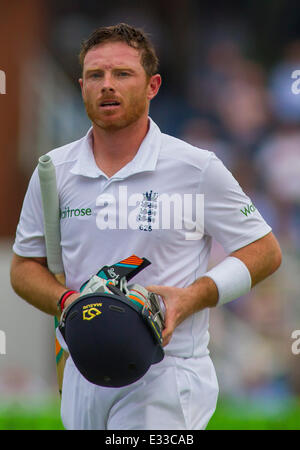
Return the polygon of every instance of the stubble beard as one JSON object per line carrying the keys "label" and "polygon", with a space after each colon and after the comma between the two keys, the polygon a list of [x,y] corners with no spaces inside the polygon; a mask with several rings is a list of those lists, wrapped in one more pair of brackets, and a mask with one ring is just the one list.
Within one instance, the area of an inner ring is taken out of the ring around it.
{"label": "stubble beard", "polygon": [[[119,118],[115,119],[114,116],[115,115],[114,111],[110,112],[111,111],[104,112],[106,118],[103,121],[100,116],[104,113],[100,114],[96,107],[93,106],[92,102],[87,100],[84,102],[86,111],[88,116],[92,123],[101,129],[105,131],[117,131],[128,127],[139,120],[145,113],[148,109],[148,105],[145,96],[138,98],[132,98],[128,106],[123,114]],[[112,116],[110,121],[109,118],[110,116]]]}

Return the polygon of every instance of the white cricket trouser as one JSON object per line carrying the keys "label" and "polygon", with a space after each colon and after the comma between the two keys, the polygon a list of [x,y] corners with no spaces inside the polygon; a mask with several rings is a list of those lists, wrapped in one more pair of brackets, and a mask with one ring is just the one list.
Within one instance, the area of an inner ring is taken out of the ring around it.
{"label": "white cricket trouser", "polygon": [[62,421],[66,429],[85,430],[91,429],[98,430],[201,430],[205,429],[216,408],[218,393],[218,383],[213,363],[208,355],[198,358],[181,358],[167,355],[160,363],[152,365],[147,373],[141,379],[130,385],[122,388],[110,388],[97,386],[89,382],[79,373],[70,357],[67,361],[64,374],[61,408]]}

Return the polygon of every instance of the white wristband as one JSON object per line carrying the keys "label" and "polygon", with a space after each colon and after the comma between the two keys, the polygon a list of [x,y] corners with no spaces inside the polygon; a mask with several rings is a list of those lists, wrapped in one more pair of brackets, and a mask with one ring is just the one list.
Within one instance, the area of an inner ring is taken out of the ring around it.
{"label": "white wristband", "polygon": [[214,281],[217,286],[219,294],[219,297],[217,305],[222,305],[238,298],[251,290],[252,282],[250,273],[246,265],[239,259],[235,257],[228,256],[220,263],[203,275],[209,277]]}

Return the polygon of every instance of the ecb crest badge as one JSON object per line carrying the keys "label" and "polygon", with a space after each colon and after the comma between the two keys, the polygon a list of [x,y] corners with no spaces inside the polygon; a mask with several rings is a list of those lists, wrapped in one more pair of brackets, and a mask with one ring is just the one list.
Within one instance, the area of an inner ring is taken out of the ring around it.
{"label": "ecb crest badge", "polygon": [[148,192],[143,193],[143,199],[140,205],[140,210],[137,217],[137,221],[140,223],[138,228],[143,231],[152,231],[156,218],[158,205],[157,198],[158,200],[158,193],[151,190]]}

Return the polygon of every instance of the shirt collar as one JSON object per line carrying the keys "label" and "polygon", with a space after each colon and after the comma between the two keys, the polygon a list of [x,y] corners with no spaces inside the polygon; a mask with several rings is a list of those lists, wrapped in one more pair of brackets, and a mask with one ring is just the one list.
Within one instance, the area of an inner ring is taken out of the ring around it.
{"label": "shirt collar", "polygon": [[[125,178],[136,173],[155,170],[156,165],[161,144],[161,132],[159,128],[149,116],[149,129],[134,158],[110,178]],[[80,142],[79,155],[75,164],[71,170],[73,174],[86,176],[91,178],[95,178],[102,176],[107,177],[96,164],[93,153],[92,144],[92,126]]]}

